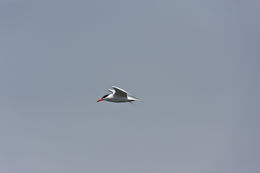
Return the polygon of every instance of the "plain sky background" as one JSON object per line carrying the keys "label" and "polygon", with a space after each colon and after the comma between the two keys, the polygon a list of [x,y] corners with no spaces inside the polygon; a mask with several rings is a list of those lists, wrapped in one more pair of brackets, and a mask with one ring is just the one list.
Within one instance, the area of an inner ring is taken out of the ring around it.
{"label": "plain sky background", "polygon": [[[50,0],[35,1],[31,0],[0,0],[0,160],[0,173],[7,173],[180,173],[260,173],[260,90],[259,70],[260,44],[260,2],[256,0],[196,0],[92,0],[88,1]],[[106,94],[112,85],[123,88],[143,101],[132,104],[119,104],[95,101]]]}

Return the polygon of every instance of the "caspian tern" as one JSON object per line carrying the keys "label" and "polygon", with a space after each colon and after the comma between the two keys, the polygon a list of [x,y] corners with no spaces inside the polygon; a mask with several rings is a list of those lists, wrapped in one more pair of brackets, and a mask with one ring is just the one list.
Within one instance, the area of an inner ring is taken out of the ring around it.
{"label": "caspian tern", "polygon": [[107,89],[111,92],[113,93],[105,95],[103,97],[96,101],[99,102],[104,100],[106,101],[119,103],[126,102],[130,102],[140,100],[132,96],[128,96],[130,95],[124,90],[118,87],[114,86],[111,87],[114,89]]}

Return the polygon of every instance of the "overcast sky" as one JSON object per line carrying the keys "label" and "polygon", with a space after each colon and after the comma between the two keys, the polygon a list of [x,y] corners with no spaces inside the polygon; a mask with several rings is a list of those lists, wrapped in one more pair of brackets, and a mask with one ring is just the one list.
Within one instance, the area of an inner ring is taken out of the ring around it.
{"label": "overcast sky", "polygon": [[[185,0],[91,0],[87,1],[51,0],[38,1],[28,0],[0,0],[0,161],[0,173],[172,173],[260,173],[260,90],[259,70],[260,44],[260,2],[256,0],[243,1],[239,0]],[[95,102],[99,98],[108,93],[107,89],[114,85],[123,88],[143,101],[132,104],[118,104],[107,102]]]}

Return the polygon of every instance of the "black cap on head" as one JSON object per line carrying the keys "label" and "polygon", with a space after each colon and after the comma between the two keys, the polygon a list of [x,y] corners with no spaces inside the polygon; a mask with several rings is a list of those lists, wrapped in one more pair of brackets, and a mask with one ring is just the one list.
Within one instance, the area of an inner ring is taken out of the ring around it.
{"label": "black cap on head", "polygon": [[101,98],[106,98],[108,95],[109,94],[105,95]]}

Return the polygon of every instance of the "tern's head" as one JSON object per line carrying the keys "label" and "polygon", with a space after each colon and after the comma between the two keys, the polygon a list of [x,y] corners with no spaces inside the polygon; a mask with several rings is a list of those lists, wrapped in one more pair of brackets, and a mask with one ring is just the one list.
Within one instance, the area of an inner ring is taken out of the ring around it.
{"label": "tern's head", "polygon": [[98,100],[96,101],[99,102],[105,100],[106,100],[106,98],[110,95],[108,94],[106,95],[105,95],[101,98]]}

